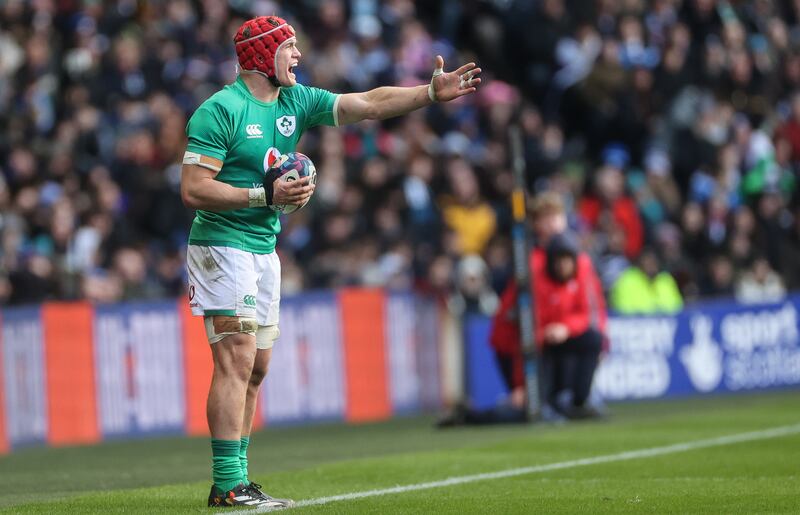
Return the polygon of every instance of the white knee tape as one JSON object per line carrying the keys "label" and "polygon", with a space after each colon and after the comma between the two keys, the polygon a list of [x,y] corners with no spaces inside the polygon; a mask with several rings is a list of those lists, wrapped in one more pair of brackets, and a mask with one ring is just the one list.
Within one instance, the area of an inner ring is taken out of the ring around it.
{"label": "white knee tape", "polygon": [[256,332],[256,342],[257,348],[263,350],[272,348],[280,333],[278,325],[271,325],[269,326],[259,326]]}
{"label": "white knee tape", "polygon": [[214,344],[220,341],[229,335],[243,333],[252,335],[256,334],[258,326],[257,322],[254,318],[227,316],[206,316],[204,319],[205,330],[210,344]]}

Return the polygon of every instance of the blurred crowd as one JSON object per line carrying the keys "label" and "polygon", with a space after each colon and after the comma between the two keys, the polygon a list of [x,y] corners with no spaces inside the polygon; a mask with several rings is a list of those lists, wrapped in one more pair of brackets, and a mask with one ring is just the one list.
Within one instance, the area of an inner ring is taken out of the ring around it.
{"label": "blurred crowd", "polygon": [[454,288],[461,306],[490,313],[511,274],[509,194],[512,184],[507,127],[518,122],[523,132],[529,190],[561,194],[583,247],[593,258],[613,308],[629,309],[613,302],[665,281],[674,300],[665,310],[699,298],[734,295],[744,301],[774,300],[800,284],[800,199],[796,182],[800,158],[800,1],[632,0],[520,0],[416,2],[409,0],[227,0],[149,2],[130,0],[6,0],[0,8],[0,300],[8,304],[82,298],[97,302],[176,296],[184,292],[184,249],[192,214],[180,202],[179,183],[187,117],[207,97],[236,76],[232,37],[240,23],[251,16],[277,13],[296,27],[302,56],[298,81],[337,92],[360,91],[383,85],[417,85],[430,80],[433,55],[442,54],[449,69],[474,58],[484,68],[484,83],[477,94],[396,119],[307,132],[299,149],[314,160],[320,173],[314,199],[305,209],[284,218],[279,245],[285,295],[307,289],[357,285],[416,288],[451,299]]}

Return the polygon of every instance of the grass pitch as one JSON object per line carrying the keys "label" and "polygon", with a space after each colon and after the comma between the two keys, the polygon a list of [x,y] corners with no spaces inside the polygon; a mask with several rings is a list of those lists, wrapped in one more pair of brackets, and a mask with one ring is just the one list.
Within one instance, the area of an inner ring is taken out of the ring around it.
{"label": "grass pitch", "polygon": [[[414,418],[361,426],[319,425],[311,427],[273,428],[254,434],[250,449],[250,475],[273,495],[301,501],[532,466],[573,463],[509,477],[299,507],[288,513],[456,513],[800,513],[800,427],[770,438],[757,435],[749,441],[667,452],[656,456],[621,459],[619,453],[800,424],[800,391],[778,393],[615,405],[608,421],[556,426],[506,426],[459,428],[441,431],[432,428],[432,418]],[[92,447],[23,449],[0,459],[0,512],[39,513],[209,513],[204,506],[210,483],[210,449],[207,439],[178,437],[107,443]],[[572,461],[610,455],[608,462],[589,464]]]}

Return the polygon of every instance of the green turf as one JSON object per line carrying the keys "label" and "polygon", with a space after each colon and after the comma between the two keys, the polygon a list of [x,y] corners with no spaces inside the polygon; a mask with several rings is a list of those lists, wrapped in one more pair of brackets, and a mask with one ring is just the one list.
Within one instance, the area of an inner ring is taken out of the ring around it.
{"label": "green turf", "polygon": [[[444,479],[452,477],[610,454],[800,423],[800,391],[781,393],[616,405],[610,421],[559,426],[521,426],[462,428],[443,431],[433,430],[430,418],[412,418],[364,426],[320,425],[311,427],[270,429],[254,435],[250,455],[250,475],[275,496],[288,496],[298,500]],[[585,466],[507,478],[299,508],[296,513],[745,513],[800,513],[800,435],[792,435],[646,458]],[[0,459],[1,512],[37,513],[202,513],[209,486],[210,451],[207,439],[161,438],[65,449],[24,449]],[[51,500],[45,503],[34,501],[44,494]]]}

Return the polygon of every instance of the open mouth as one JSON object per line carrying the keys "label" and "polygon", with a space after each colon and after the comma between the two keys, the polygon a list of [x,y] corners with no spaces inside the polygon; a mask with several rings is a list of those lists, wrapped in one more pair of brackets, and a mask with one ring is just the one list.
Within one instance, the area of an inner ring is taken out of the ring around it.
{"label": "open mouth", "polygon": [[293,80],[296,80],[296,76],[293,70],[297,67],[299,63],[295,62],[295,63],[289,65],[287,72],[288,77]]}

